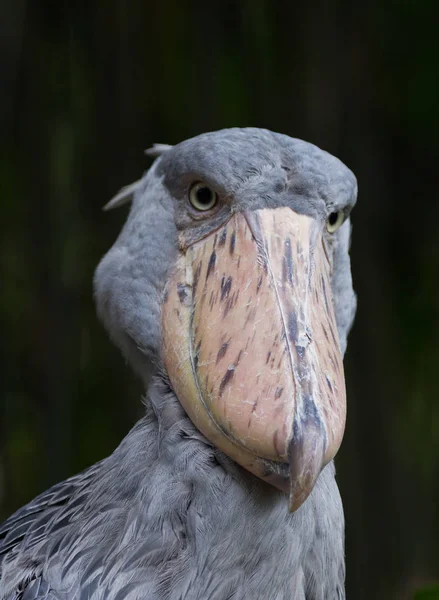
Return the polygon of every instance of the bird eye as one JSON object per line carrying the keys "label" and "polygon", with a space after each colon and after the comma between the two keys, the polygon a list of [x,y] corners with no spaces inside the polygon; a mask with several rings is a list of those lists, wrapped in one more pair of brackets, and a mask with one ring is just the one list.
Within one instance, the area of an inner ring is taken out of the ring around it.
{"label": "bird eye", "polygon": [[343,224],[344,218],[344,212],[341,210],[338,211],[330,213],[329,217],[328,217],[326,226],[329,233],[333,233],[338,230],[341,225]]}
{"label": "bird eye", "polygon": [[204,183],[202,182],[198,182],[193,184],[189,191],[189,200],[191,204],[196,210],[201,211],[207,211],[211,209],[216,205],[217,201],[217,193]]}

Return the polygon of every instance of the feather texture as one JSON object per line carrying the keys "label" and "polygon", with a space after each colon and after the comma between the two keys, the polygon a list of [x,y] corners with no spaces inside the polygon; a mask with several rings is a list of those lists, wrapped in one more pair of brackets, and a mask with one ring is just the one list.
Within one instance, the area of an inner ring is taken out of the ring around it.
{"label": "feather texture", "polygon": [[123,599],[172,600],[246,600],[328,600],[344,598],[343,515],[332,463],[324,469],[308,501],[295,514],[288,513],[286,496],[244,471],[206,442],[186,416],[173,394],[157,380],[150,392],[148,415],[137,424],[111,456],[82,473],[55,486],[12,516],[0,529],[0,600],[53,599],[119,600]]}

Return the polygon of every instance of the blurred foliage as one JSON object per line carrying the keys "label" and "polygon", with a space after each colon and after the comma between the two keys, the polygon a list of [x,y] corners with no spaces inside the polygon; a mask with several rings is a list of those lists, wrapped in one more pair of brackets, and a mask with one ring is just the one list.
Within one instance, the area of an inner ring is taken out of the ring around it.
{"label": "blurred foliage", "polygon": [[18,0],[5,6],[0,32],[4,91],[0,97],[2,210],[0,275],[2,280],[1,313],[4,346],[3,389],[0,410],[0,514],[4,516],[59,479],[64,478],[109,454],[141,413],[141,389],[97,321],[92,300],[93,269],[115,239],[125,217],[123,210],[104,216],[99,208],[123,185],[136,179],[150,164],[141,151],[154,142],[174,143],[207,130],[246,125],[266,127],[314,142],[341,158],[358,175],[360,195],[354,214],[352,258],[359,308],[346,359],[349,411],[346,437],[338,459],[338,476],[346,514],[347,589],[350,600],[412,598],[415,590],[438,578],[439,492],[439,389],[437,369],[439,362],[439,257],[437,175],[439,157],[438,5],[432,0],[273,2],[266,0],[174,0],[148,1],[94,0],[75,3]]}
{"label": "blurred foliage", "polygon": [[439,585],[434,585],[436,586],[431,586],[417,591],[414,597],[414,600],[439,600]]}

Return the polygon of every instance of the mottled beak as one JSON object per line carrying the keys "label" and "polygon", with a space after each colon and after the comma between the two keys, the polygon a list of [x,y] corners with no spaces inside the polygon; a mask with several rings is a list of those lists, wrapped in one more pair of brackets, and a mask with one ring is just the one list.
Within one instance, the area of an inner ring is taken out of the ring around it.
{"label": "mottled beak", "polygon": [[167,285],[162,311],[163,327],[163,360],[175,393],[192,421],[212,443],[249,471],[289,494],[291,510],[296,510],[307,498],[321,470],[335,455],[341,443],[345,425],[346,403],[343,367],[331,293],[330,264],[325,247],[322,222],[283,207],[234,214],[218,231],[183,247]]}

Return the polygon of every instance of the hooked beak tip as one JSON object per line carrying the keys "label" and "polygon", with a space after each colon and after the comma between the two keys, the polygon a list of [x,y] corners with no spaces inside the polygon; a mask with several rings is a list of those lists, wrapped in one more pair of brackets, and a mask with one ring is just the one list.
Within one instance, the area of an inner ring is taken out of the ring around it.
{"label": "hooked beak tip", "polygon": [[319,421],[312,421],[310,424],[309,419],[306,425],[302,423],[301,427],[295,427],[295,434],[289,445],[290,484],[289,489],[289,509],[292,513],[299,508],[308,497],[311,492],[324,464],[325,448],[326,444],[323,424]]}

